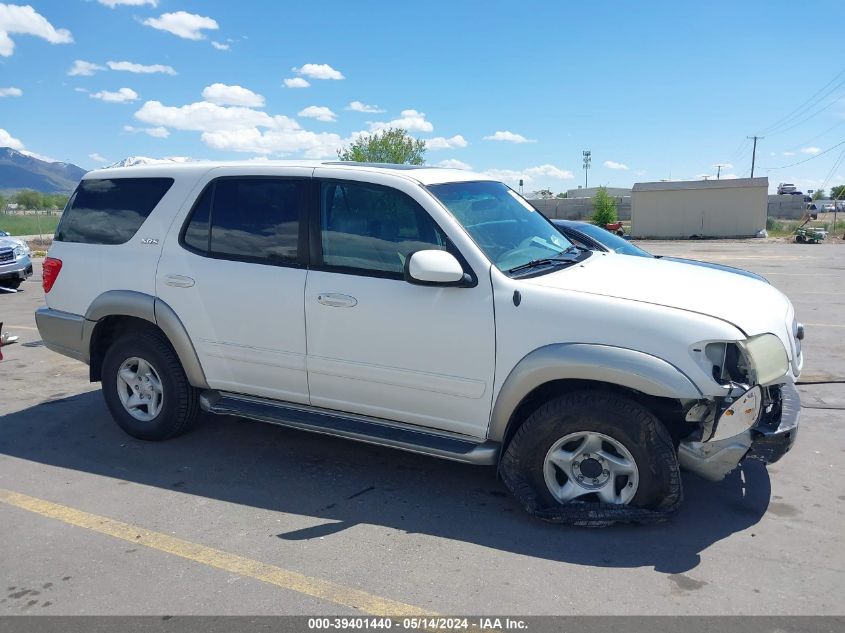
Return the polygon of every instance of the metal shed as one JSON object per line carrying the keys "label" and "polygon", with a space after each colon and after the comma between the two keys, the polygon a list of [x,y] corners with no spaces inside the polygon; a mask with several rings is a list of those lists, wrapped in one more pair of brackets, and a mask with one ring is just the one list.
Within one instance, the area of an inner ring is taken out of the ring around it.
{"label": "metal shed", "polygon": [[752,237],[766,227],[768,195],[768,179],[763,178],[636,183],[632,190],[632,235],[637,237],[664,238],[714,237]]}

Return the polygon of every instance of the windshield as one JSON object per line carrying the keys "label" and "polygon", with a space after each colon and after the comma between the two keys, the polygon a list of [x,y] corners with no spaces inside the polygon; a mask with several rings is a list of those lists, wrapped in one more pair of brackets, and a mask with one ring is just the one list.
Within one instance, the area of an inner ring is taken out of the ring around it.
{"label": "windshield", "polygon": [[646,257],[653,257],[650,253],[632,244],[623,238],[614,233],[603,228],[592,224],[584,223],[572,227],[578,231],[597,241],[615,252],[620,254],[631,255]]}
{"label": "windshield", "polygon": [[428,188],[464,227],[479,247],[495,266],[506,273],[536,260],[561,256],[574,247],[551,223],[518,194],[500,182],[483,181],[432,185]]}

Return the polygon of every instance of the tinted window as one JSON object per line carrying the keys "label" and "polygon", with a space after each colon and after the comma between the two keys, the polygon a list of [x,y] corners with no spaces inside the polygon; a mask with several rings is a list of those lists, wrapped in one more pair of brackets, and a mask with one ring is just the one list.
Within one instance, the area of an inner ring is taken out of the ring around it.
{"label": "tinted window", "polygon": [[121,178],[109,179],[83,180],[70,200],[57,229],[55,239],[59,241],[114,245],[124,243],[131,239],[174,182],[171,178]]}
{"label": "tinted window", "polygon": [[652,255],[627,241],[622,237],[601,227],[587,223],[577,225],[576,230],[581,231],[610,249],[618,253],[622,254],[648,257],[652,257]]}
{"label": "tinted window", "polygon": [[183,238],[183,243],[191,248],[204,253],[208,252],[209,240],[209,224],[211,209],[211,202],[213,195],[214,187],[213,185],[206,188],[193,210],[190,221],[185,230]]}
{"label": "tinted window", "polygon": [[323,182],[321,189],[321,242],[323,263],[330,266],[385,272],[401,275],[408,255],[418,250],[435,249],[446,250],[448,242],[445,236],[426,212],[408,196],[393,189],[358,183],[343,183]]}
{"label": "tinted window", "polygon": [[264,178],[225,178],[216,181],[208,188],[197,202],[183,236],[183,243],[190,248],[203,252],[228,258],[274,263],[293,263],[297,261],[300,215],[307,201],[308,181]]}

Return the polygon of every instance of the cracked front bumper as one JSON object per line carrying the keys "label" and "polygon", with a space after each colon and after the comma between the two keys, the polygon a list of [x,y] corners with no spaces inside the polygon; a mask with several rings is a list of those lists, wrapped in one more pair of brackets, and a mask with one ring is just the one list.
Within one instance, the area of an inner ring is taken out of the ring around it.
{"label": "cracked front bumper", "polygon": [[797,436],[800,414],[800,397],[794,384],[788,383],[780,386],[780,399],[772,404],[771,410],[764,412],[756,424],[740,434],[720,440],[707,442],[682,441],[679,446],[679,460],[682,467],[707,479],[715,481],[721,480],[736,467],[745,458],[756,459],[768,464],[776,462],[791,449]]}

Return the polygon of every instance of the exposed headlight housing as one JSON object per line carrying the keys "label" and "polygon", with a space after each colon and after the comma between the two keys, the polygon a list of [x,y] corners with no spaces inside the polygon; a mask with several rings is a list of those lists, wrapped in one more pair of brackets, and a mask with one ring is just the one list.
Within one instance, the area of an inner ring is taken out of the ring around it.
{"label": "exposed headlight housing", "polygon": [[23,246],[18,245],[14,247],[13,251],[16,259],[19,258],[23,257],[26,253]]}
{"label": "exposed headlight housing", "polygon": [[[763,334],[735,342],[709,342],[703,345],[704,359],[712,373],[713,379],[720,384],[727,385],[733,383],[751,386],[756,385],[764,386],[773,383],[786,374],[789,369],[789,362],[786,350],[778,337],[773,334]],[[699,347],[696,351],[702,351]]]}

